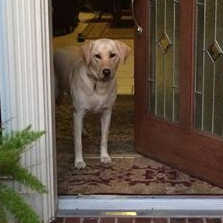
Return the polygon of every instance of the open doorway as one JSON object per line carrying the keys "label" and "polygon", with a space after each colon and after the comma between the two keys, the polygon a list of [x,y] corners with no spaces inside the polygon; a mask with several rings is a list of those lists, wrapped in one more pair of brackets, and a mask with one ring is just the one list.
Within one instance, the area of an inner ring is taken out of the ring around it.
{"label": "open doorway", "polygon": [[[81,46],[86,42],[95,38],[107,37],[125,42],[133,50],[125,65],[121,65],[118,71],[117,77],[118,91],[118,97],[114,106],[109,136],[108,148],[113,161],[111,165],[107,166],[101,166],[99,158],[100,128],[99,116],[94,114],[87,115],[84,121],[83,144],[83,150],[87,165],[84,170],[78,170],[74,168],[73,129],[73,125],[72,104],[70,99],[67,95],[62,105],[56,108],[57,157],[58,183],[58,194],[63,195],[92,194],[126,194],[130,195],[147,194],[222,194],[223,190],[219,188],[160,163],[143,156],[134,150],[134,115],[141,115],[139,114],[134,114],[134,47],[133,24],[131,15],[124,15],[119,22],[115,21],[116,26],[112,26],[113,30],[106,30],[107,36],[99,35],[101,29],[108,29],[108,24],[114,22],[112,16],[108,8],[103,4],[95,5],[85,3],[77,13],[78,17],[75,18],[75,27],[70,26],[64,30],[59,30],[59,36],[54,36],[54,49],[66,46]],[[125,38],[122,37],[127,33],[129,36]],[[126,5],[122,6],[125,10]],[[128,26],[121,25],[126,23]]]}

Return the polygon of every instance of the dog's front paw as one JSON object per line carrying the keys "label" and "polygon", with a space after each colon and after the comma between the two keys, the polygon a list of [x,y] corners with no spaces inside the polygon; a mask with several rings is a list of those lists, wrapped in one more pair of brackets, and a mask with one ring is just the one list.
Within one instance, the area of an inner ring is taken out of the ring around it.
{"label": "dog's front paw", "polygon": [[112,161],[110,157],[111,156],[102,156],[104,157],[100,157],[100,161],[104,164],[110,164]]}
{"label": "dog's front paw", "polygon": [[86,167],[86,163],[83,161],[75,161],[75,168],[80,169],[84,169]]}

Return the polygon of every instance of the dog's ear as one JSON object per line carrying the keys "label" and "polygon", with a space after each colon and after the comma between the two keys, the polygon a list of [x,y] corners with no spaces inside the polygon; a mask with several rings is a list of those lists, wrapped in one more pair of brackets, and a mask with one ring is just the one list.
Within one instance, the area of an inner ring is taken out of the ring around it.
{"label": "dog's ear", "polygon": [[90,57],[91,51],[93,47],[94,43],[94,41],[90,41],[90,42],[83,45],[80,49],[80,54],[83,58],[84,59],[86,64],[89,65],[90,61]]}
{"label": "dog's ear", "polygon": [[130,49],[131,51],[130,47],[129,47],[124,43],[120,41],[116,40],[118,41],[115,41],[115,43],[118,49],[120,56],[120,58],[123,63],[124,65],[125,63],[125,62],[130,53]]}

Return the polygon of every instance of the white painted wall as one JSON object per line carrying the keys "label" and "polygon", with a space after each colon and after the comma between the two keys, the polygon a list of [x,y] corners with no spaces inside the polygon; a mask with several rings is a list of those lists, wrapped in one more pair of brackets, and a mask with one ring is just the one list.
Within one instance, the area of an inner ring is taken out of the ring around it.
{"label": "white painted wall", "polygon": [[16,188],[25,195],[27,199],[43,218],[45,223],[54,216],[56,207],[56,200],[57,194],[56,189],[54,153],[55,143],[54,113],[53,90],[53,78],[51,48],[51,27],[51,0],[0,0],[0,82],[1,98],[2,118],[5,125],[6,131],[16,130],[24,128],[30,124],[34,130],[45,130],[46,134],[29,150],[23,156],[21,162],[27,168],[43,182],[49,190],[49,194],[40,195],[15,184]]}

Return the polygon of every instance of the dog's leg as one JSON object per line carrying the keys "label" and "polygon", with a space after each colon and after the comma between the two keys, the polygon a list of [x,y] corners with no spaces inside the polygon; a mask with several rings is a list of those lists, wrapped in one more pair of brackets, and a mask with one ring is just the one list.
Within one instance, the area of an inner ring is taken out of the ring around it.
{"label": "dog's leg", "polygon": [[109,155],[108,154],[107,144],[108,138],[109,129],[111,117],[112,110],[111,109],[107,109],[103,111],[101,117],[101,146],[100,157],[100,161],[105,164],[107,164],[111,162],[111,159]]}
{"label": "dog's leg", "polygon": [[83,159],[82,150],[82,133],[83,125],[84,111],[75,111],[74,114],[74,137],[75,155],[75,167],[78,169],[82,169],[86,167],[86,165]]}

